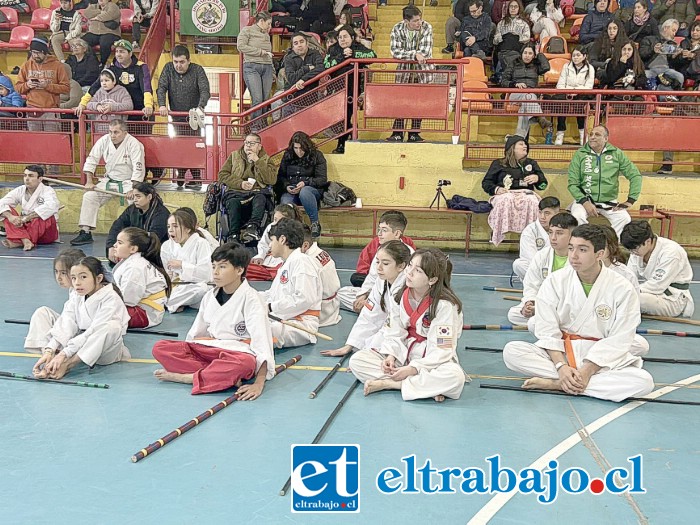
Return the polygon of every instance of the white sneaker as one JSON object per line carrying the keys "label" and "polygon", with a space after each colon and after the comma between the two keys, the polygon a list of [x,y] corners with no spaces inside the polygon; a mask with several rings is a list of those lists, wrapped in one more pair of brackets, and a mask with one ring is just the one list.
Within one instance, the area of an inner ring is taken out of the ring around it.
{"label": "white sneaker", "polygon": [[195,116],[195,119],[199,128],[202,129],[205,127],[205,114],[203,110],[199,108],[195,108],[194,112]]}
{"label": "white sneaker", "polygon": [[199,126],[198,117],[197,119],[195,107],[189,110],[189,112],[188,123],[192,130],[197,130]]}
{"label": "white sneaker", "polygon": [[563,145],[564,137],[564,132],[560,131],[559,130],[556,134],[556,139],[555,137],[554,145],[560,146]]}

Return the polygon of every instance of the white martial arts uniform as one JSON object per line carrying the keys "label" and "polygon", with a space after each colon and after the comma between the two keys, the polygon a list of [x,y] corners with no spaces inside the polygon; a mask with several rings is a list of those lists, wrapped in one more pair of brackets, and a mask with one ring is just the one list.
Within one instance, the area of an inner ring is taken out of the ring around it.
{"label": "white martial arts uniform", "polygon": [[[270,305],[272,314],[284,320],[294,321],[309,330],[318,331],[320,313],[322,301],[322,288],[320,279],[314,263],[298,247],[290,255],[279,270],[269,290],[261,292],[265,303]],[[272,325],[272,332],[276,348],[300,346],[311,343],[316,343],[316,337],[273,320]]]}
{"label": "white martial arts uniform", "polygon": [[409,365],[417,369],[419,374],[401,380],[401,393],[404,400],[429,398],[441,395],[454,399],[458,399],[468,378],[459,364],[456,349],[463,325],[463,316],[456,306],[445,300],[439,301],[435,318],[430,322],[428,315],[430,302],[427,298],[414,309],[407,298],[410,290],[406,289],[399,304],[392,300],[391,311],[384,332],[384,339],[380,349],[366,348],[354,354],[350,360],[350,367],[354,375],[363,383],[378,379],[389,379],[389,375],[382,373],[381,364],[386,355],[393,355],[396,359],[395,363],[397,367]]}
{"label": "white martial arts uniform", "polygon": [[161,248],[161,257],[164,267],[168,268],[168,262],[172,260],[182,260],[182,269],[173,270],[171,276],[173,280],[189,282],[194,284],[174,284],[166,305],[169,312],[173,313],[183,306],[189,306],[193,308],[198,308],[202,298],[209,288],[208,283],[212,280],[211,245],[207,240],[194,232],[182,246],[178,243],[171,239],[164,242]]}
{"label": "white martial arts uniform", "polygon": [[262,260],[262,265],[270,268],[274,268],[280,265],[284,262],[281,258],[271,256],[270,249],[271,240],[269,235],[271,228],[277,223],[270,223],[265,229],[257,245],[257,253],[255,257]]}
{"label": "white martial arts uniform", "polygon": [[680,316],[687,317],[692,317],[694,310],[694,301],[689,290],[689,285],[693,278],[693,272],[686,252],[679,244],[672,240],[657,236],[655,248],[650,256],[649,261],[645,264],[642,257],[631,254],[628,263],[628,267],[638,278],[640,282],[640,300],[642,313],[674,317]]}
{"label": "white martial arts uniform", "polygon": [[642,358],[629,353],[635,339],[635,331],[641,320],[638,296],[629,281],[605,267],[603,267],[587,298],[577,272],[569,265],[554,273],[542,284],[537,299],[535,336],[539,339],[535,344],[519,341],[508,342],[503,351],[504,362],[509,369],[533,377],[559,379],[559,374],[546,350],[565,352],[564,333],[592,339],[580,339],[571,341],[577,367],[582,367],[585,359],[603,368],[598,373],[592,376],[584,394],[593,397],[617,401],[630,397],[647,395],[654,387],[652,376],[642,368]]}
{"label": "white martial arts uniform", "polygon": [[519,256],[512,264],[513,272],[517,275],[521,282],[524,282],[527,270],[531,261],[534,257],[542,248],[551,246],[548,234],[541,225],[539,220],[535,220],[526,227],[522,232],[520,236],[519,247]]}
{"label": "white martial arts uniform", "polygon": [[340,281],[337,272],[335,263],[329,254],[314,242],[305,254],[310,257],[316,268],[322,285],[322,303],[319,324],[320,327],[328,326],[337,324],[341,320],[340,311],[340,300],[338,297],[338,291],[340,288]]}
{"label": "white martial arts uniform", "polygon": [[198,226],[197,231],[201,233],[208,242],[212,248],[212,252],[217,248],[221,245],[220,244],[218,240],[207,230],[203,228],[199,227]]}
{"label": "white martial arts uniform", "polygon": [[115,283],[121,291],[125,305],[129,307],[138,306],[144,310],[148,318],[148,328],[161,323],[164,315],[167,298],[166,292],[167,284],[165,278],[160,271],[137,252],[119,262],[113,269],[113,278]]}
{"label": "white martial arts uniform", "polygon": [[[47,306],[43,306],[34,311],[30,319],[28,333],[25,339],[24,348],[30,353],[41,353],[44,348],[46,348],[49,341],[49,333],[60,316],[60,313]],[[74,300],[73,295],[77,295],[75,291],[71,288],[69,291],[69,298],[64,304],[63,311],[67,308],[69,303]]]}
{"label": "white martial arts uniform", "polygon": [[639,282],[636,275],[631,271],[627,265],[617,262],[619,263],[612,263],[608,268],[612,270],[628,280],[638,294],[640,293],[640,287]]}
{"label": "white martial arts uniform", "polygon": [[[144,147],[136,138],[127,133],[121,144],[116,148],[109,135],[104,135],[95,143],[86,160],[83,170],[94,174],[100,160],[104,157],[105,165],[105,175],[96,183],[96,188],[123,193],[130,191],[134,182],[142,182],[145,176],[144,157]],[[83,196],[79,222],[80,226],[96,227],[99,208],[115,197],[94,191],[86,191]]]}
{"label": "white martial arts uniform", "polygon": [[[390,313],[391,303],[395,303],[394,297],[405,283],[405,273],[401,272],[390,287],[385,287],[386,280],[378,279],[374,284],[367,301],[349,334],[345,343],[357,349],[380,349],[384,338],[384,332],[383,328]],[[382,310],[381,302],[383,296],[386,310]]]}
{"label": "white martial arts uniform", "polygon": [[60,203],[54,189],[42,183],[38,185],[34,192],[27,198],[27,187],[23,185],[13,189],[0,199],[0,214],[11,210],[18,206],[21,206],[21,216],[23,217],[35,212],[42,220],[46,220],[53,215],[58,222],[58,215]]}
{"label": "white martial arts uniform", "polygon": [[266,305],[262,301],[259,293],[244,280],[228,301],[221,306],[216,298],[219,288],[210,289],[203,297],[198,314],[186,337],[186,341],[193,342],[207,346],[254,355],[256,359],[256,374],[263,363],[267,363],[266,379],[272,379],[275,374],[272,333]]}
{"label": "white martial arts uniform", "polygon": [[129,320],[129,315],[121,298],[110,283],[86,299],[76,293],[70,294],[63,311],[48,334],[49,340],[45,347],[63,351],[67,358],[77,354],[84,363],[91,367],[97,364],[106,365],[122,360],[130,358],[129,350],[123,345],[123,336],[126,332]]}
{"label": "white martial arts uniform", "polygon": [[[606,218],[619,237],[625,225],[631,222],[631,218],[627,210],[621,209],[614,211],[616,202],[611,202],[610,204],[604,203],[594,203],[598,214]],[[582,204],[574,202],[569,207],[570,212],[577,220],[579,225],[588,224],[588,217],[587,212]]]}
{"label": "white martial arts uniform", "polygon": [[[371,291],[374,284],[378,278],[377,269],[378,260],[377,262],[376,254],[370,266],[369,272],[364,281],[361,287],[347,286],[341,287],[338,293],[342,308],[352,311],[354,302],[359,295],[367,294]],[[408,244],[404,243],[409,249],[411,254],[413,254],[415,250],[410,246]],[[377,251],[381,250],[381,244]]]}

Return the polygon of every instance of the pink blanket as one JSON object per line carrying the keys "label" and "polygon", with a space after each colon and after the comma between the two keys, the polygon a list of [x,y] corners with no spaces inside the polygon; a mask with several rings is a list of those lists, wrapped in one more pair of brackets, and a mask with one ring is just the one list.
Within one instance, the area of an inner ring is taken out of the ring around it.
{"label": "pink blanket", "polygon": [[490,202],[493,208],[488,217],[488,223],[493,231],[491,241],[494,245],[498,246],[503,240],[506,232],[515,232],[519,233],[529,224],[538,219],[538,206],[540,199],[539,195],[531,191],[514,191],[512,190],[506,193],[491,197]]}

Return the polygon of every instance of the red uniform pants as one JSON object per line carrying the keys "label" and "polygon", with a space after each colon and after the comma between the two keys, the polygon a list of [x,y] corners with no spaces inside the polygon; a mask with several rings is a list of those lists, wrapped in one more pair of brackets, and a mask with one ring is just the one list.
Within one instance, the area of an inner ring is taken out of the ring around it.
{"label": "red uniform pants", "polygon": [[[15,226],[7,219],[3,219],[8,241],[22,242],[22,239],[29,239],[34,245],[43,244],[50,244],[59,239],[59,233],[55,217],[53,215],[46,219],[36,218],[21,226]],[[19,216],[15,209],[10,208],[12,215]]]}
{"label": "red uniform pants", "polygon": [[149,325],[149,321],[146,313],[144,309],[139,306],[127,306],[126,308],[130,316],[130,319],[128,325],[129,328],[147,328]]}
{"label": "red uniform pants", "polygon": [[251,281],[273,281],[281,265],[274,267],[265,266],[260,264],[254,264],[250,263],[246,270],[246,278]]}

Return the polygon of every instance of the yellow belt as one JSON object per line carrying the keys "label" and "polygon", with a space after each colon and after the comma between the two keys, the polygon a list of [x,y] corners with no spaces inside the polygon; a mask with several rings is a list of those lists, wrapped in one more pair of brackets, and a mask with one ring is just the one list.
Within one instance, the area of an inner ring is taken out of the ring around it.
{"label": "yellow belt", "polygon": [[157,311],[162,312],[165,310],[164,306],[156,301],[165,298],[166,294],[165,290],[162,290],[142,299],[139,303],[143,305],[148,306]]}

